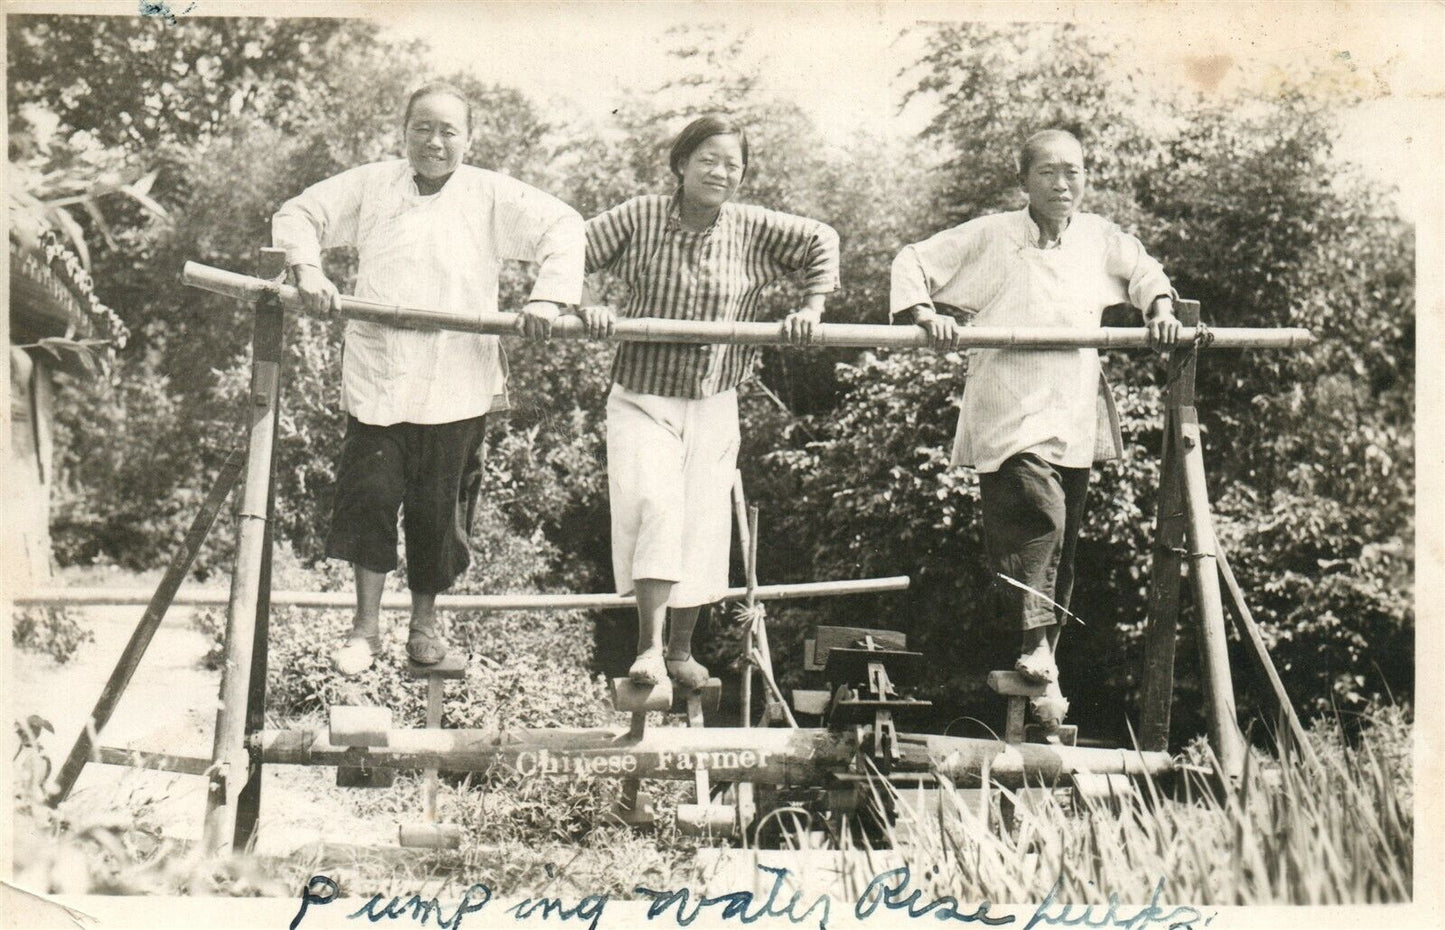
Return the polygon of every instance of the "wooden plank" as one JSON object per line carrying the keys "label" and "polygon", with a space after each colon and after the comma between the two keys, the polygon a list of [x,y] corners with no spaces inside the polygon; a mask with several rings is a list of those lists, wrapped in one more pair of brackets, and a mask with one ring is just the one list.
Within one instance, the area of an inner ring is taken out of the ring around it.
{"label": "wooden plank", "polygon": [[[673,320],[635,318],[617,320],[613,334],[605,341],[713,344],[787,345],[777,323]],[[959,347],[1096,348],[1143,348],[1149,344],[1146,328],[967,327],[958,332]],[[516,334],[517,314],[482,311],[460,314],[406,307],[342,296],[339,313],[343,317],[410,329],[458,331],[506,336]],[[289,311],[311,314],[316,313],[301,303],[297,289],[187,261],[182,276],[187,285],[243,300],[256,300],[266,294],[276,293]],[[927,348],[928,337],[919,327],[832,323],[815,326],[812,346],[872,348]],[[1293,328],[1222,328],[1211,330],[1216,348],[1305,348],[1314,342],[1308,330]],[[552,338],[590,339],[580,318],[570,314],[559,317],[552,325]],[[1181,338],[1193,340],[1195,330],[1186,327]]]}
{"label": "wooden plank", "polygon": [[222,465],[215,481],[180,546],[174,554],[158,586],[149,596],[146,609],[131,636],[88,719],[88,724],[82,728],[59,773],[55,790],[48,797],[52,806],[66,799],[90,756],[95,738],[106,726],[191,566],[240,474],[244,459],[239,447],[231,451]]}
{"label": "wooden plank", "polygon": [[211,765],[209,759],[99,745],[95,750],[95,761],[101,764],[167,772],[176,774],[197,775],[206,775]]}
{"label": "wooden plank", "polygon": [[828,653],[835,648],[853,649],[861,648],[861,644],[866,638],[871,636],[877,648],[889,650],[907,650],[907,638],[905,632],[896,630],[834,626],[819,626],[816,631],[814,653],[826,666]]}

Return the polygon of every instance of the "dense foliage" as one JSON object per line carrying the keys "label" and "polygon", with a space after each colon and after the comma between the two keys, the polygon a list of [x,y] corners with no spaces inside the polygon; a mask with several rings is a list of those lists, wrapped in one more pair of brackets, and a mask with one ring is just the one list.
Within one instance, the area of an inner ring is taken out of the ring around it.
{"label": "dense foliage", "polygon": [[[728,44],[703,30],[673,35],[681,79],[621,105],[607,126],[552,119],[517,91],[457,76],[476,101],[480,132],[469,159],[553,189],[587,216],[636,193],[670,190],[663,150],[682,119],[705,108],[732,111],[753,127],[748,199],[827,220],[843,235],[844,289],[828,302],[831,319],[883,322],[889,261],[899,248],[951,223],[1021,203],[1011,167],[1019,138],[1057,124],[1077,131],[1093,158],[1093,208],[1137,232],[1212,324],[1310,326],[1323,340],[1309,352],[1208,353],[1200,362],[1199,393],[1219,533],[1297,703],[1313,708],[1360,704],[1379,692],[1407,698],[1413,689],[1413,234],[1331,149],[1334,113],[1300,92],[1220,103],[1154,97],[1117,67],[1109,45],[1074,26],[932,26],[910,103],[938,108],[921,139],[825,139],[799,108],[770,97]],[[175,28],[135,18],[11,16],[9,33],[11,138],[31,141],[10,154],[37,165],[80,153],[158,175],[150,189],[167,220],[121,202],[110,210],[111,243],[92,242],[96,288],[134,333],[107,383],[64,386],[56,551],[64,560],[155,567],[178,541],[226,450],[236,443],[247,370],[248,314],[234,302],[180,287],[177,273],[186,259],[244,271],[269,236],[268,215],[289,195],[348,166],[397,152],[398,101],[427,69],[424,48],[386,44],[372,26],[346,21],[183,18]],[[763,382],[743,396],[745,481],[762,512],[764,582],[902,573],[915,579],[907,598],[870,598],[775,610],[775,650],[785,681],[796,671],[804,632],[819,621],[905,627],[933,658],[927,690],[967,704],[989,662],[1002,661],[1014,635],[993,626],[972,472],[947,468],[946,450],[964,374],[956,356],[808,351],[767,353]],[[469,590],[605,590],[610,583],[602,431],[608,357],[597,346],[509,346],[520,409],[494,434]],[[1122,731],[1119,703],[1135,697],[1160,443],[1158,358],[1117,352],[1106,363],[1120,400],[1129,454],[1096,474],[1074,608],[1088,624],[1067,633],[1063,659],[1077,719],[1114,736]],[[304,564],[319,558],[341,421],[337,403],[338,327],[322,320],[291,320],[279,477],[278,530]],[[630,646],[630,617],[599,618],[600,662],[610,667]],[[228,534],[215,533],[198,570],[225,571]],[[1199,732],[1198,702],[1180,702],[1178,733]],[[329,271],[349,284],[353,257],[335,254]],[[732,640],[718,614],[710,628],[715,654]],[[768,310],[781,314],[795,294],[785,285],[769,297]],[[520,268],[504,284],[514,298],[526,284]],[[593,298],[608,301],[614,283],[596,280]],[[37,113],[59,122],[48,136]]]}

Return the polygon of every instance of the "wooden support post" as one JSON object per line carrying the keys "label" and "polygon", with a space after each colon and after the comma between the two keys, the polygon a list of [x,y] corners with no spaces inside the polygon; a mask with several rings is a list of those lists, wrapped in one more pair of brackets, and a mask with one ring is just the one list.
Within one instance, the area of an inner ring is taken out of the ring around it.
{"label": "wooden support post", "polygon": [[248,779],[251,764],[245,735],[256,639],[256,620],[261,601],[271,486],[272,454],[276,429],[282,347],[283,312],[278,300],[258,302],[254,315],[253,362],[248,408],[249,440],[244,484],[238,515],[237,553],[232,576],[221,687],[201,847],[208,855],[228,852],[236,836],[240,794]]}
{"label": "wooden support post", "polygon": [[1210,742],[1226,773],[1234,776],[1242,771],[1244,754],[1243,739],[1238,729],[1216,555],[1217,546],[1210,514],[1199,425],[1195,406],[1185,405],[1180,407],[1172,425],[1172,435],[1182,462],[1181,480],[1185,509],[1187,546],[1195,608],[1199,626],[1200,659],[1205,693],[1208,701]]}
{"label": "wooden support post", "polygon": [[95,739],[108,722],[202,545],[239,476],[243,459],[240,449],[233,449],[223,464],[209,493],[180,546],[173,556],[142,617],[132,634],[85,725],[78,736],[58,775],[56,786],[48,799],[52,807],[67,798],[85,764],[92,756]]}
{"label": "wooden support post", "polygon": [[1282,747],[1292,744],[1309,763],[1317,765],[1318,759],[1310,745],[1261,634],[1223,550],[1217,549],[1217,558],[1220,575],[1224,583],[1227,605],[1259,675],[1268,686],[1270,695],[1277,710],[1282,732],[1277,735]]}
{"label": "wooden support post", "polygon": [[[275,502],[276,453],[273,443],[267,481],[268,492],[261,568],[258,590],[251,668],[244,727],[246,738],[264,728],[265,705]],[[234,849],[248,849],[253,845],[260,807],[262,784],[262,763],[259,751],[248,747],[248,773],[237,802],[237,817],[233,843]],[[279,431],[280,397],[284,375],[284,314],[279,325],[267,334],[275,339],[275,345],[267,348],[267,355],[274,355],[277,366],[277,398],[272,411],[272,436]],[[281,280],[287,271],[285,249],[263,248],[260,255],[258,273],[261,278]]]}
{"label": "wooden support post", "polygon": [[[1176,639],[1185,526],[1182,481],[1183,465],[1175,438],[1175,424],[1183,407],[1193,406],[1197,355],[1193,352],[1176,351],[1171,354],[1163,400],[1163,436],[1153,552],[1151,565],[1141,704],[1140,744],[1146,750],[1163,751],[1168,748],[1173,691]],[[1176,314],[1184,326],[1197,326],[1201,314],[1198,301],[1176,302]]]}

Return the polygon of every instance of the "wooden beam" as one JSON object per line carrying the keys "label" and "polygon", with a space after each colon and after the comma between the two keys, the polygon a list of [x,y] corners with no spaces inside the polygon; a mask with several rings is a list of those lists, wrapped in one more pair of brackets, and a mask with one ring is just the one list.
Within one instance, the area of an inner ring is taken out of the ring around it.
{"label": "wooden beam", "polygon": [[[1182,486],[1183,460],[1175,439],[1176,422],[1182,408],[1194,403],[1197,352],[1177,349],[1170,354],[1163,397],[1163,431],[1153,547],[1150,572],[1141,703],[1140,745],[1146,750],[1163,751],[1168,748],[1171,722],[1183,548],[1186,532]],[[1178,301],[1175,308],[1178,319],[1187,326],[1197,326],[1200,320],[1200,304],[1196,301]]]}
{"label": "wooden beam", "polygon": [[[785,345],[778,323],[670,320],[635,318],[618,320],[613,335],[605,341],[711,344]],[[1114,327],[1086,329],[1046,327],[1023,328],[969,327],[960,332],[959,345],[967,347],[1082,348],[1142,348],[1148,346],[1147,329]],[[502,312],[477,312],[464,315],[392,305],[343,296],[339,312],[342,317],[413,329],[447,330],[497,335],[516,335],[517,314]],[[187,261],[182,276],[187,285],[242,300],[256,300],[267,294],[277,294],[288,311],[310,314],[295,288]],[[824,324],[816,327],[812,346],[876,348],[927,348],[927,336],[919,327],[866,324]],[[1301,349],[1315,342],[1308,330],[1293,328],[1223,328],[1211,330],[1213,348]],[[553,338],[588,339],[584,323],[576,316],[564,315],[552,324]],[[1196,331],[1186,327],[1180,337],[1192,341]]]}
{"label": "wooden beam", "polygon": [[[256,608],[251,667],[246,702],[244,732],[247,737],[264,726],[266,695],[276,482],[276,449],[273,442],[267,479],[266,518]],[[253,847],[260,808],[263,779],[259,752],[248,750],[248,771],[238,798],[233,849],[244,850]],[[285,373],[285,316],[274,299],[266,310],[274,317],[264,329],[265,345],[257,345],[255,357],[275,362],[277,367],[276,400],[272,409],[272,434],[279,434],[279,420]],[[262,278],[278,281],[284,279],[287,267],[285,249],[262,248],[259,255],[258,272]]]}
{"label": "wooden beam", "polygon": [[220,511],[240,475],[243,457],[239,448],[228,453],[205,500],[155,590],[142,601],[147,607],[131,636],[87,721],[72,747],[57,777],[56,787],[48,798],[53,807],[67,797],[92,753],[95,738],[106,726],[164,617]]}
{"label": "wooden beam", "polygon": [[100,746],[95,749],[95,761],[102,764],[160,771],[177,774],[194,775],[207,775],[212,764],[209,759],[176,755],[106,746]]}
{"label": "wooden beam", "polygon": [[[523,594],[519,595],[442,595],[437,598],[437,610],[489,612],[506,611],[616,609],[635,607],[635,597],[612,594]],[[910,580],[907,576],[767,585],[756,588],[757,600],[788,600],[815,597],[845,596],[902,591],[908,588]],[[140,588],[43,588],[16,595],[13,602],[18,606],[138,605],[148,603],[151,591]],[[356,596],[350,592],[307,592],[283,590],[271,592],[270,605],[326,609],[354,609]],[[228,604],[230,595],[223,589],[180,588],[172,600],[174,604],[198,606],[218,606]],[[391,593],[383,596],[382,607],[389,610],[410,610],[409,594]],[[741,600],[748,592],[744,586],[724,591],[720,601]]]}
{"label": "wooden beam", "polygon": [[1238,726],[1217,564],[1217,546],[1210,516],[1199,426],[1194,407],[1184,407],[1175,423],[1175,441],[1182,452],[1183,464],[1182,483],[1185,506],[1187,547],[1194,600],[1200,635],[1200,659],[1205,695],[1208,701],[1210,742],[1226,773],[1232,776],[1243,771],[1244,745]]}
{"label": "wooden beam", "polygon": [[1288,739],[1311,764],[1318,764],[1318,760],[1306,736],[1304,729],[1270,655],[1262,635],[1222,549],[1217,550],[1217,562],[1225,590],[1225,602],[1246,645],[1259,675],[1266,683],[1276,709],[1287,731]]}
{"label": "wooden beam", "polygon": [[[826,729],[714,727],[701,728],[649,727],[638,737],[626,729],[440,730],[396,729],[387,734],[386,747],[369,749],[366,757],[381,768],[428,769],[459,773],[484,771],[501,764],[527,777],[609,777],[631,782],[640,779],[693,780],[698,764],[705,766],[713,779],[775,785],[821,785],[829,775],[848,771],[858,750],[853,733]],[[1067,780],[1074,772],[1159,776],[1173,771],[1169,754],[1040,744],[1009,745],[997,740],[928,736],[916,737],[935,770],[960,783],[977,784],[982,772],[1007,787]],[[325,730],[266,730],[257,735],[263,760],[269,764],[332,765],[355,763],[345,748],[328,744]],[[920,772],[898,773],[916,778]]]}
{"label": "wooden beam", "polygon": [[256,640],[256,619],[260,603],[271,488],[272,457],[277,421],[275,414],[279,398],[282,310],[275,301],[264,301],[256,307],[253,346],[252,377],[249,395],[249,422],[246,470],[238,515],[237,552],[232,577],[225,641],[225,655],[207,796],[202,841],[205,853],[215,855],[231,851],[236,833],[238,801],[249,774],[250,762],[246,746],[245,724]]}

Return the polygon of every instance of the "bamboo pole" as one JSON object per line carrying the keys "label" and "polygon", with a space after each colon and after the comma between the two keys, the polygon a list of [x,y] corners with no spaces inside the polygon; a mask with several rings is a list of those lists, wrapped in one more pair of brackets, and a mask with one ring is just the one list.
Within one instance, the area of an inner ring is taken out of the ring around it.
{"label": "bamboo pole", "polygon": [[1191,578],[1200,633],[1201,665],[1208,704],[1210,742],[1226,774],[1237,775],[1242,771],[1244,758],[1243,740],[1239,730],[1227,645],[1224,614],[1216,555],[1217,548],[1209,508],[1198,421],[1193,407],[1184,407],[1174,422],[1175,440],[1183,459],[1182,482]]}
{"label": "bamboo pole", "polygon": [[[486,771],[497,765],[509,766],[525,777],[609,777],[623,779],[692,780],[699,765],[706,768],[713,779],[756,784],[817,786],[832,774],[848,771],[859,750],[853,732],[821,729],[714,727],[701,728],[649,727],[638,737],[626,729],[436,730],[394,729],[387,732],[387,746],[367,749],[367,760],[378,767],[425,770],[432,767],[455,773]],[[928,736],[918,737],[932,770],[964,785],[979,784],[985,770],[992,781],[1011,787],[1061,781],[1077,773],[1161,776],[1174,770],[1169,754],[1030,743],[1011,745],[992,739]],[[266,764],[327,765],[355,764],[354,751],[328,743],[325,729],[264,730],[255,737]]]}
{"label": "bamboo pole", "polygon": [[[258,581],[251,665],[243,726],[246,738],[264,727],[268,662],[270,605],[276,488],[276,449],[273,442],[267,478],[267,500],[261,564]],[[235,826],[232,845],[235,850],[247,850],[254,846],[256,828],[259,820],[263,780],[260,753],[248,750],[247,772],[236,802]],[[262,330],[267,342],[263,345],[258,343],[253,357],[276,362],[276,400],[271,409],[273,436],[279,433],[281,400],[285,371],[285,319],[279,305],[264,310],[273,315]],[[284,278],[287,268],[284,249],[262,248],[258,260],[258,271],[263,278],[279,281]]]}
{"label": "bamboo pole", "polygon": [[1216,541],[1218,569],[1224,585],[1225,600],[1259,673],[1267,683],[1286,730],[1281,736],[1281,743],[1293,742],[1297,752],[1312,765],[1318,765],[1319,761],[1307,738],[1304,729],[1270,655],[1268,648],[1223,550]]}
{"label": "bamboo pole", "polygon": [[[613,335],[606,341],[717,344],[786,345],[777,323],[674,320],[635,318],[618,320]],[[1146,328],[1013,328],[968,326],[959,331],[959,347],[1072,348],[1143,348],[1149,346]],[[439,329],[507,336],[517,332],[517,314],[502,312],[459,314],[398,306],[343,296],[340,316],[409,329]],[[276,294],[288,310],[311,314],[292,287],[187,261],[182,278],[187,285],[249,302],[268,294]],[[829,323],[815,328],[812,346],[876,348],[927,348],[927,335],[917,326]],[[1310,346],[1315,340],[1308,330],[1293,328],[1220,328],[1209,330],[1214,348],[1292,349]],[[565,314],[552,323],[553,338],[589,339],[581,318]],[[1193,341],[1198,330],[1184,326],[1180,340]]]}
{"label": "bamboo pole", "polygon": [[[442,595],[437,598],[437,610],[490,612],[507,611],[618,609],[635,607],[635,597],[613,594],[526,594],[522,595]],[[757,600],[785,600],[904,591],[911,581],[906,575],[879,578],[855,579],[759,586],[754,592]],[[151,596],[150,590],[142,588],[40,588],[13,597],[16,606],[118,606],[147,604]],[[353,609],[356,595],[349,592],[310,592],[282,590],[271,592],[270,605],[322,609]],[[221,606],[229,603],[229,593],[223,589],[181,588],[172,600],[173,604],[193,606]],[[382,608],[389,610],[410,610],[409,595],[391,592],[383,597]],[[745,586],[727,589],[719,600],[731,601],[746,598],[748,590]]]}
{"label": "bamboo pole", "polygon": [[279,400],[282,310],[275,301],[264,302],[256,308],[250,400],[251,406],[246,468],[238,515],[237,549],[228,605],[225,654],[212,755],[214,765],[207,794],[201,847],[210,855],[229,852],[236,836],[238,804],[250,770],[245,727],[254,656],[257,613],[261,603],[271,481],[272,457],[277,421],[274,414]]}

